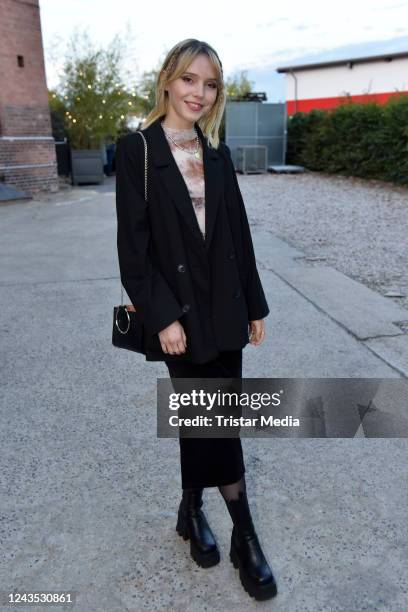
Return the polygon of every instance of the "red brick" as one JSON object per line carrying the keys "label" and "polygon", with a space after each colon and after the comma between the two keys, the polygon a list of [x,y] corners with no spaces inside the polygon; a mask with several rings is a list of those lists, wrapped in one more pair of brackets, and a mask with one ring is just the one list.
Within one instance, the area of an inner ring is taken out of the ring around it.
{"label": "red brick", "polygon": [[[15,185],[30,193],[45,190],[58,190],[58,179],[56,162],[55,145],[53,140],[5,140],[1,137],[10,136],[28,137],[33,136],[50,137],[52,134],[44,63],[39,4],[38,0],[1,0],[0,5],[0,179],[9,184]],[[52,166],[15,169],[10,167],[21,164],[52,164]],[[18,54],[24,56],[24,67],[19,67],[17,61]]]}

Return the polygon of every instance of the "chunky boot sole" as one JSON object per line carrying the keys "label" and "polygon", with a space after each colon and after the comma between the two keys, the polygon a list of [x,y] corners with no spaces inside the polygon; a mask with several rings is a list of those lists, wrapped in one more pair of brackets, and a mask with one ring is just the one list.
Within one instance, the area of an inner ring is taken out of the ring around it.
{"label": "chunky boot sole", "polygon": [[189,532],[188,527],[180,514],[179,513],[176,528],[177,533],[185,540],[190,539],[190,553],[195,562],[202,568],[208,568],[214,566],[220,562],[220,556],[218,548],[206,554],[201,552],[198,548],[193,540],[191,540]]}
{"label": "chunky boot sole", "polygon": [[241,566],[239,562],[239,556],[233,544],[231,544],[230,555],[230,559],[235,569],[239,569],[239,575],[241,583],[245,591],[252,597],[260,601],[269,599],[277,595],[277,587],[275,582],[271,582],[263,585],[254,583],[253,579],[250,578]]}

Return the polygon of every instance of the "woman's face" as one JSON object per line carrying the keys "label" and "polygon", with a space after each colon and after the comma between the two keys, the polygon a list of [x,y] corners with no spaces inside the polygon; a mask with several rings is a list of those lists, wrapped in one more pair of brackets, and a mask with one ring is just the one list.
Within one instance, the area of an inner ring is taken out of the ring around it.
{"label": "woman's face", "polygon": [[166,116],[166,123],[169,127],[182,128],[189,128],[193,126],[195,122],[208,113],[216,101],[218,89],[215,70],[207,55],[203,54],[199,54],[189,65],[183,73],[175,80],[168,84],[165,88],[168,93],[169,103],[168,112]]}

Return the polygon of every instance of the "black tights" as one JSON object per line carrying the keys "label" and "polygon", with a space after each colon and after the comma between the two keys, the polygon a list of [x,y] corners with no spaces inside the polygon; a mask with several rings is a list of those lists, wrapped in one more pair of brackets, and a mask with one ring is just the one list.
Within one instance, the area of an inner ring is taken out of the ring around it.
{"label": "black tights", "polygon": [[225,501],[235,499],[239,499],[239,492],[246,493],[246,488],[245,475],[243,475],[241,479],[235,483],[219,486],[218,488]]}
{"label": "black tights", "polygon": [[[233,523],[234,528],[238,534],[251,534],[255,532],[246,492],[245,474],[237,482],[226,485],[219,485],[218,488],[224,500]],[[187,495],[190,491],[200,493],[200,499],[204,488],[193,488],[191,489],[183,489],[183,497]]]}

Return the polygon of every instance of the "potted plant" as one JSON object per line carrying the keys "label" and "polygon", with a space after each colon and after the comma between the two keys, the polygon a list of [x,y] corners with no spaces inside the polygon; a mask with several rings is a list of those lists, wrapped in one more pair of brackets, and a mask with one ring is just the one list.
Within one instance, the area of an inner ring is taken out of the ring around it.
{"label": "potted plant", "polygon": [[120,75],[123,52],[123,46],[117,35],[108,47],[95,50],[92,45],[86,32],[81,35],[76,32],[70,42],[70,48],[62,68],[59,87],[54,91],[50,99],[51,107],[58,108],[59,114],[63,113],[65,130],[70,147],[72,184],[77,185],[81,183],[102,183],[104,176],[104,164],[106,164],[105,138],[114,139],[125,130],[127,116],[138,112],[140,105],[140,98],[134,89],[127,90]]}

